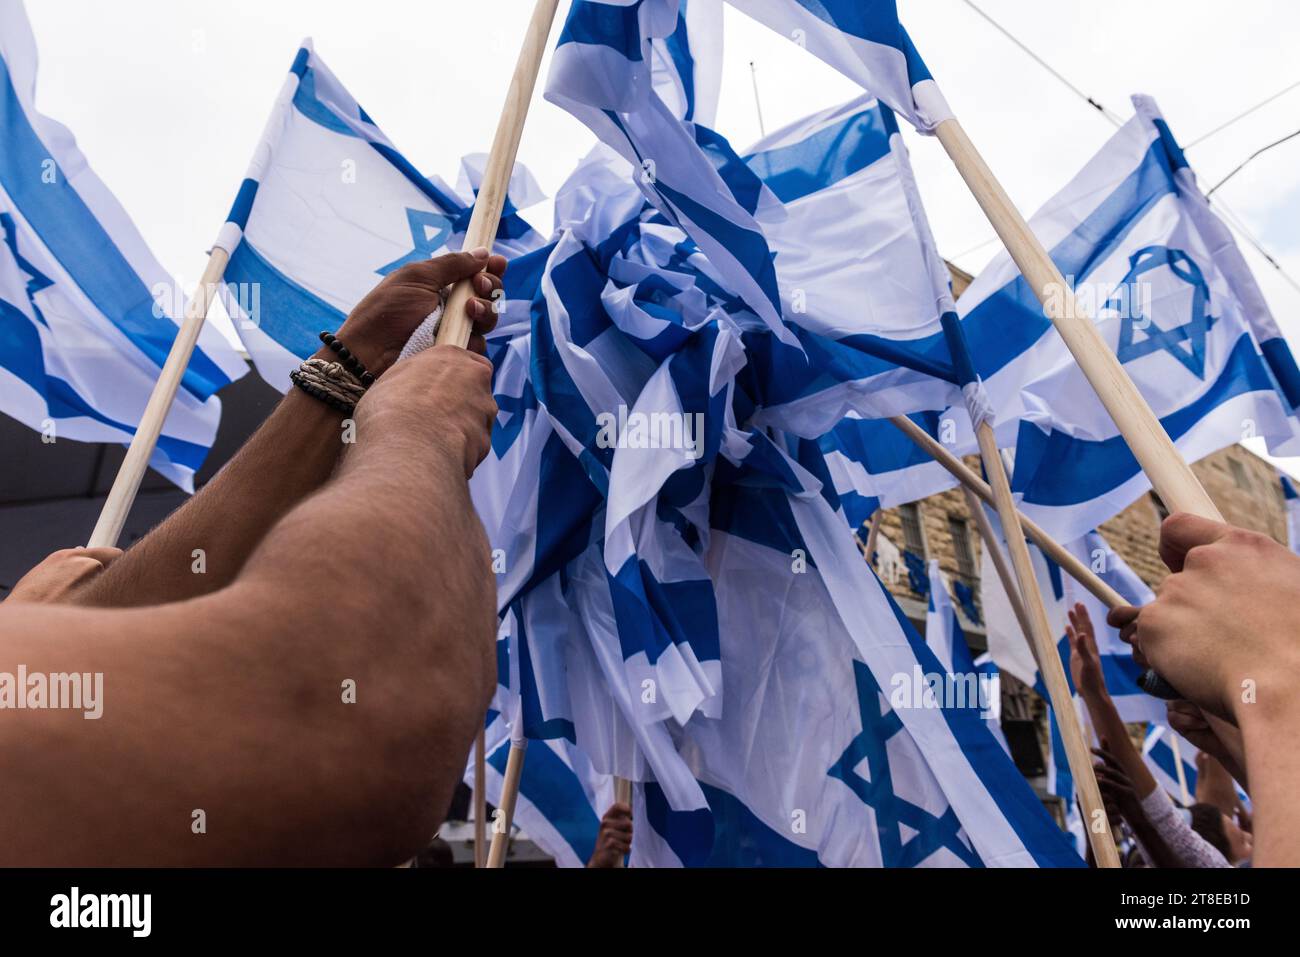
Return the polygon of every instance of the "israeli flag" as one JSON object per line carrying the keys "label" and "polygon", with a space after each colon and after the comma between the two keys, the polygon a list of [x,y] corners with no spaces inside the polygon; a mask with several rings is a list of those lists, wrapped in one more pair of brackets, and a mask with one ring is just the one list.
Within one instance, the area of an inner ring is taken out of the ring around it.
{"label": "israeli flag", "polygon": [[1165,724],[1157,722],[1150,726],[1144,739],[1142,750],[1143,757],[1158,785],[1180,804],[1187,805],[1195,801],[1197,773],[1196,760],[1199,749]]}
{"label": "israeli flag", "polygon": [[921,132],[927,132],[952,115],[930,73],[898,19],[895,0],[728,0],[732,5],[800,45],[866,89],[874,93]]}
{"label": "israeli flag", "polygon": [[1292,481],[1287,475],[1279,474],[1287,520],[1288,544],[1293,552],[1300,554],[1300,498]]}
{"label": "israeli flag", "polygon": [[926,567],[930,584],[925,637],[928,644],[946,670],[951,674],[966,674],[975,673],[975,666],[948,589],[947,581],[936,559],[931,559]]}
{"label": "israeli flag", "polygon": [[[319,348],[318,332],[337,329],[353,306],[384,277],[404,265],[461,248],[486,159],[479,155],[466,158],[461,182],[455,190],[437,177],[424,177],[394,146],[323,62],[308,39],[303,41],[282,87],[217,243],[230,253],[222,297],[247,350],[264,379],[284,392],[290,387],[289,373]],[[494,247],[509,260],[539,247],[544,241],[516,212],[542,197],[530,174],[518,167],[509,186],[509,197]]]}
{"label": "israeli flag", "polygon": [[[498,808],[501,804],[505,769],[512,743],[525,746],[525,755],[513,819],[513,824],[540,848],[554,859],[558,867],[583,868],[594,854],[601,817],[614,802],[613,778],[594,771],[585,753],[561,738],[532,742],[517,735],[499,712],[491,711],[488,716],[485,784],[487,800]],[[473,762],[465,774],[465,783],[473,785]]]}
{"label": "israeli flag", "polygon": [[[818,440],[850,528],[859,529],[879,508],[889,508],[920,500],[955,485],[955,480],[925,451],[887,420],[863,418],[850,413]],[[939,411],[912,414],[907,417],[937,438],[954,419],[945,419]]]}
{"label": "israeli flag", "polygon": [[[1073,288],[1081,307],[1097,317],[1098,327],[1188,462],[1251,435],[1265,436],[1276,455],[1295,448],[1300,373],[1227,229],[1210,210],[1181,151],[1151,98],[1135,97],[1136,114],[1056,197],[1051,199],[1030,223]],[[1013,483],[1022,511],[1060,541],[1074,540],[1124,508],[1149,488],[1149,482],[1010,259],[1000,255],[964,293],[959,304],[965,323],[997,322],[1017,355],[1008,360],[1022,371],[1002,376],[1007,356],[973,350],[1001,422],[1020,420]]]}
{"label": "israeli flag", "polygon": [[722,137],[689,112],[690,102],[665,103],[652,73],[670,71],[682,78],[672,88],[691,89],[697,42],[708,36],[721,43],[720,22],[713,31],[691,30],[684,60],[656,56],[656,41],[665,41],[683,28],[684,16],[697,12],[721,18],[716,0],[574,0],[554,55],[545,97],[576,116],[635,167],[635,183],[670,223],[684,229],[718,270],[727,285],[752,312],[759,328],[767,328],[780,340],[794,345],[794,335],[785,328],[772,256],[760,222],[781,218],[781,205]]}
{"label": "israeli flag", "polygon": [[[828,500],[744,483],[730,487],[715,510],[708,562],[718,597],[726,705],[719,719],[695,718],[678,733],[680,752],[706,795],[707,813],[680,814],[653,781],[638,789],[632,866],[1071,866],[1081,862],[981,720],[978,705],[954,699],[952,683],[926,681],[945,669],[857,556]],[[806,549],[808,569],[791,575],[790,555]]]}
{"label": "israeli flag", "polygon": [[945,408],[962,399],[941,317],[955,313],[946,266],[937,252],[893,112],[868,95],[794,123],[754,145],[745,161],[785,206],[785,220],[764,225],[775,260],[784,313],[798,335],[802,352],[772,341],[762,352],[752,345],[753,361],[772,367],[753,422],[813,438],[824,434],[849,413],[868,419]]}
{"label": "israeli flag", "polygon": [[[0,410],[53,439],[129,444],[177,333],[186,305],[174,280],[157,261],[124,210],[91,168],[68,129],[35,110],[38,50],[21,1],[0,3]],[[247,366],[214,329],[204,327],[149,464],[188,492],[214,439],[220,416],[219,389],[246,373]]]}
{"label": "israeli flag", "polygon": [[929,592],[925,636],[926,642],[954,681],[973,683],[979,697],[980,712],[990,732],[1008,756],[1011,752],[1000,725],[1001,702],[1000,672],[988,652],[973,660],[948,588],[948,584],[937,560],[931,559],[928,563]]}

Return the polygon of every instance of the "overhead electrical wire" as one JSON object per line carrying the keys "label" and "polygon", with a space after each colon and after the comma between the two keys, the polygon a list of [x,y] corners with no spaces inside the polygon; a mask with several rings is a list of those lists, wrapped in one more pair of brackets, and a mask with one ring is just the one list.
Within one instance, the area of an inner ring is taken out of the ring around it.
{"label": "overhead electrical wire", "polygon": [[[1123,119],[1072,83],[1017,37],[971,0],[962,1],[1071,91],[1080,99],[1099,112],[1117,128],[1123,124]],[[1241,218],[1219,198],[1214,203],[1231,226],[1274,268],[1291,287],[1300,293],[1300,284],[1246,227]],[[1193,141],[1187,148],[1202,142],[1299,85],[1298,81]],[[1224,182],[1261,153],[1297,135],[1298,131],[1257,151],[1210,191],[1217,189]],[[967,255],[993,242],[994,237],[972,247],[956,258]]]}

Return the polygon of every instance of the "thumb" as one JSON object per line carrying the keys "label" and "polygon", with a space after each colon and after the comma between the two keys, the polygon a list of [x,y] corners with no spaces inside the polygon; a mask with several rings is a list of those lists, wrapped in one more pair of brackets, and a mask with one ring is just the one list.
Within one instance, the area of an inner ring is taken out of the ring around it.
{"label": "thumb", "polygon": [[453,285],[457,282],[469,278],[484,269],[488,265],[489,253],[486,247],[479,247],[473,250],[445,254],[426,261],[413,264],[412,277],[416,282],[425,282],[439,290]]}
{"label": "thumb", "polygon": [[1187,554],[1192,548],[1213,543],[1230,531],[1228,525],[1188,513],[1175,513],[1164,520],[1161,526],[1159,548],[1160,558],[1173,573],[1181,571]]}

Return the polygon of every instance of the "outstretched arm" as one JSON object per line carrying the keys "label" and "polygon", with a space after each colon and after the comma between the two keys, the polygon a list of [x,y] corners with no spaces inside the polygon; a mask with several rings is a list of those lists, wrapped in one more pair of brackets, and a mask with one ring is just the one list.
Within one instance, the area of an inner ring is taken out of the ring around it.
{"label": "outstretched arm", "polygon": [[1108,742],[1109,750],[1136,791],[1138,799],[1144,799],[1155,790],[1157,783],[1134,745],[1106,687],[1092,621],[1085,606],[1079,603],[1068,611],[1069,623],[1066,628],[1071,651],[1070,664],[1074,685],[1084,702],[1098,737]]}
{"label": "outstretched arm", "polygon": [[[71,600],[84,605],[130,607],[177,601],[210,593],[231,583],[267,530],[329,478],[346,447],[343,414],[292,388],[251,439],[204,488],[145,537],[95,580],[80,588]],[[410,334],[437,305],[440,289],[472,275],[478,297],[468,306],[477,340],[470,345],[482,352],[482,336],[494,327],[496,318],[492,300],[498,297],[506,260],[482,250],[448,255],[403,267],[388,276],[356,306],[337,335],[374,374],[380,375],[392,366]],[[329,358],[328,349],[317,354]]]}
{"label": "outstretched arm", "polygon": [[440,346],[397,366],[363,398],[357,409],[357,439],[332,482],[292,510],[267,534],[229,586],[206,596],[148,609],[102,609],[15,603],[0,605],[0,672],[38,674],[102,675],[97,720],[86,720],[81,710],[8,709],[0,723],[0,765],[10,770],[0,794],[0,863],[8,865],[395,864],[427,844],[447,807],[494,685],[495,591],[486,538],[469,500],[467,476],[486,452],[493,415],[488,362],[464,350]]}

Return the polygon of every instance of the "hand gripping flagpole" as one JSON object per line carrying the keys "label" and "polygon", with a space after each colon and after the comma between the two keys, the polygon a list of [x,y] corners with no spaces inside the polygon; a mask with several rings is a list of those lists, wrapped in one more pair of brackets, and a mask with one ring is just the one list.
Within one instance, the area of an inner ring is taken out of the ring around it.
{"label": "hand gripping flagpole", "polygon": [[1029,627],[1030,645],[1058,721],[1070,768],[1088,824],[1088,836],[1100,867],[1119,868],[1119,859],[1091,761],[1091,757],[1052,635],[1046,609],[990,420],[992,411],[976,373],[964,334],[954,311],[946,311],[940,319],[975,432],[984,468],[989,477],[993,502],[1004,532]]}
{"label": "hand gripping flagpole", "polygon": [[1158,494],[1171,511],[1181,511],[1222,522],[1220,513],[1113,352],[1107,347],[1091,317],[1080,312],[1071,288],[955,118],[940,122],[933,131],[956,167],[1063,340]]}
{"label": "hand gripping flagpole", "polygon": [[212,251],[193,297],[189,300],[184,317],[107,498],[88,542],[88,547],[116,547],[140,486],[206,319],[208,311],[229,260],[229,252],[216,246]]}
{"label": "hand gripping flagpole", "polygon": [[[463,243],[463,248],[491,247],[499,225],[526,118],[559,0],[537,0],[520,52],[501,114]],[[467,347],[473,329],[465,308],[474,293],[469,280],[461,280],[449,292],[436,335],[435,343]],[[485,729],[480,729],[475,746],[475,863],[479,868],[488,863],[489,855],[485,854],[486,835],[485,772]],[[512,786],[507,778],[502,795],[502,808],[508,802],[512,813],[518,788],[518,773],[522,772],[523,751],[512,747],[508,759],[517,759],[517,774]],[[505,858],[503,841],[501,861]]]}

